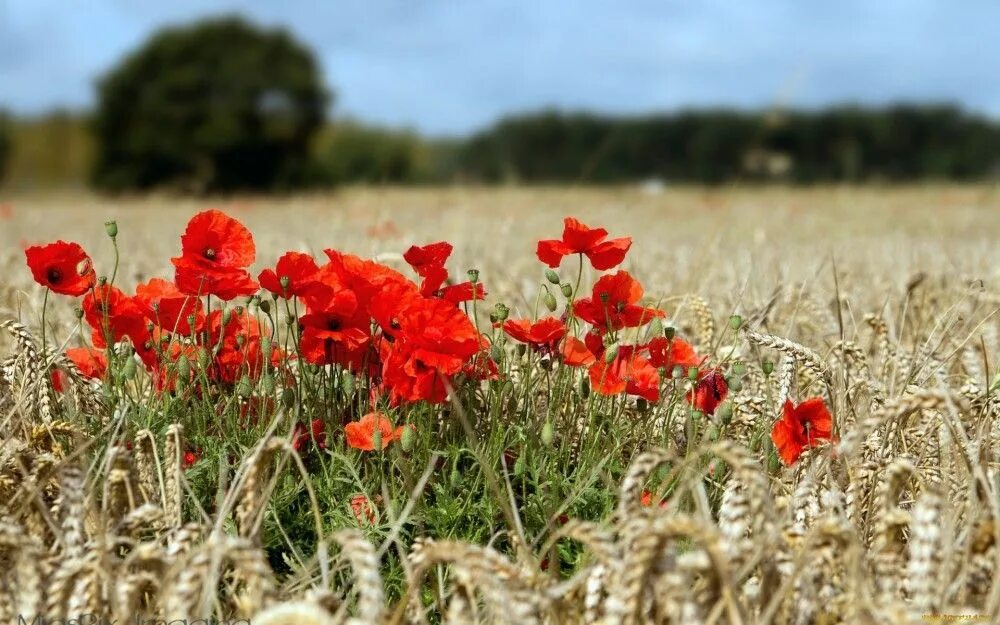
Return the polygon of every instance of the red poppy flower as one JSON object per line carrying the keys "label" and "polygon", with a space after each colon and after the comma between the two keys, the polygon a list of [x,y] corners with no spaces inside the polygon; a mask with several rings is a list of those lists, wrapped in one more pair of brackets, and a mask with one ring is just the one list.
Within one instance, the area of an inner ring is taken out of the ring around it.
{"label": "red poppy flower", "polygon": [[567,336],[562,345],[561,351],[562,361],[566,365],[574,367],[588,367],[596,362],[596,357],[583,341],[575,337]]}
{"label": "red poppy flower", "polygon": [[[155,277],[144,284],[137,285],[135,300],[142,308],[148,319],[168,331],[174,331],[186,335],[199,330],[203,327],[205,317],[201,300],[190,295],[183,294],[173,282]],[[195,318],[195,328],[191,328],[188,319],[192,314]]]}
{"label": "red poppy flower", "polygon": [[302,334],[300,340],[300,348],[303,358],[308,362],[321,365],[334,363],[348,365],[369,340],[369,317],[359,310],[356,296],[351,290],[343,289],[330,294],[330,298],[316,308],[310,307],[310,311],[299,319]]}
{"label": "red poppy flower", "polygon": [[42,246],[33,246],[25,249],[26,261],[36,282],[59,294],[74,296],[82,295],[91,289],[97,280],[89,257],[79,244],[60,241]]}
{"label": "red poppy flower", "polygon": [[558,268],[564,256],[577,253],[586,255],[596,270],[605,270],[613,268],[622,262],[632,243],[629,237],[607,240],[607,231],[602,228],[590,228],[574,218],[568,217],[564,219],[564,228],[562,240],[543,240],[538,242],[536,253],[540,260],[552,268]]}
{"label": "red poppy flower", "polygon": [[699,372],[699,378],[694,388],[687,398],[692,406],[703,413],[709,415],[713,414],[719,404],[724,401],[728,393],[728,386],[723,374],[717,369]]}
{"label": "red poppy flower", "polygon": [[189,468],[196,464],[199,459],[200,455],[194,451],[189,451],[184,452],[182,459],[182,466],[185,470]]}
{"label": "red poppy flower", "polygon": [[513,319],[503,322],[503,328],[506,333],[517,341],[528,344],[537,349],[553,350],[555,346],[566,334],[567,330],[565,324],[561,319],[554,317],[546,317],[535,322],[525,319]]}
{"label": "red poppy flower", "polygon": [[[358,494],[351,497],[350,502],[350,507],[353,515],[360,525],[373,525],[376,521],[376,509],[374,504],[368,497],[363,494]],[[381,501],[381,496],[375,496],[376,503]]]}
{"label": "red poppy flower", "polygon": [[190,220],[182,237],[182,256],[170,259],[175,267],[175,280],[180,290],[187,295],[214,295],[227,301],[239,296],[253,295],[260,288],[245,269],[255,260],[255,248],[252,235],[241,223],[217,210],[209,210],[196,215]]}
{"label": "red poppy flower", "polygon": [[654,337],[647,346],[650,362],[656,367],[666,369],[669,374],[677,366],[682,367],[685,371],[691,367],[699,367],[705,359],[698,356],[693,347],[687,342],[677,337],[670,339],[663,337]]}
{"label": "red poppy flower", "polygon": [[390,420],[380,413],[369,413],[362,417],[360,421],[348,423],[345,427],[345,433],[347,444],[353,448],[366,451],[375,451],[375,432],[378,431],[381,435],[381,450],[402,435],[403,426],[399,426],[394,429]]}
{"label": "red poppy flower", "polygon": [[307,449],[315,442],[317,449],[326,449],[326,431],[325,422],[321,419],[316,418],[312,420],[308,429],[301,423],[296,423],[292,437],[293,447],[297,452],[301,453]]}
{"label": "red poppy flower", "polygon": [[84,297],[82,304],[85,320],[94,330],[95,346],[104,347],[108,341],[115,343],[127,336],[131,338],[134,345],[139,345],[147,340],[149,333],[147,326],[149,322],[140,306],[133,297],[127,295],[116,287],[106,284],[98,286]]}
{"label": "red poppy flower", "polygon": [[[279,297],[302,297],[307,292],[309,281],[319,269],[317,264],[311,255],[292,251],[285,254],[278,260],[275,269],[265,269],[259,274],[258,279],[262,287]],[[283,280],[287,280],[287,287],[282,284]]]}
{"label": "red poppy flower", "polygon": [[654,308],[649,308],[636,305],[643,297],[643,287],[627,272],[622,270],[614,274],[603,276],[594,284],[591,297],[581,299],[573,304],[573,311],[581,319],[604,331],[613,331],[628,327],[638,327],[649,322],[655,317],[664,317],[664,312]]}
{"label": "red poppy flower", "polygon": [[483,300],[487,294],[483,284],[478,282],[474,283],[468,281],[460,283],[446,286],[435,291],[433,295],[451,303],[456,305],[466,301]]}
{"label": "red poppy flower", "polygon": [[443,267],[453,250],[453,246],[449,243],[443,241],[422,246],[412,246],[404,253],[403,258],[414,270],[417,274],[423,277],[437,273],[438,268]]}
{"label": "red poppy flower", "polygon": [[359,309],[370,314],[370,308],[373,298],[391,285],[412,284],[403,274],[385,265],[327,248],[325,252],[329,260],[309,282],[307,296],[323,300],[329,297],[329,292],[345,288],[351,290],[357,297]]}
{"label": "red poppy flower", "polygon": [[70,361],[72,361],[81,374],[86,378],[91,379],[103,379],[107,371],[108,363],[106,356],[102,351],[91,348],[71,348],[66,350],[65,354]]}
{"label": "red poppy flower", "polygon": [[804,450],[817,446],[820,442],[833,440],[833,422],[832,417],[823,399],[818,396],[806,400],[797,406],[787,399],[783,407],[783,417],[774,424],[771,434],[771,438],[782,461],[789,466],[795,463]]}
{"label": "red poppy flower", "polygon": [[208,330],[208,346],[212,349],[217,349],[211,374],[215,380],[234,385],[244,374],[251,379],[258,379],[263,373],[265,364],[269,362],[273,365],[280,363],[280,350],[273,345],[270,354],[265,354],[260,346],[263,334],[259,320],[245,310],[241,313],[230,312],[227,325],[223,326],[223,311],[215,310],[209,314],[207,324]]}
{"label": "red poppy flower", "polygon": [[651,402],[658,402],[660,378],[656,368],[632,346],[622,346],[610,364],[603,359],[597,360],[589,369],[591,387],[598,393],[604,395],[615,395],[623,392],[643,398]]}
{"label": "red poppy flower", "polygon": [[467,315],[445,301],[432,298],[418,298],[400,312],[395,340],[384,356],[383,379],[390,391],[393,402],[426,400],[432,403],[442,403],[447,397],[446,381],[463,370],[464,365],[481,350],[481,337]]}

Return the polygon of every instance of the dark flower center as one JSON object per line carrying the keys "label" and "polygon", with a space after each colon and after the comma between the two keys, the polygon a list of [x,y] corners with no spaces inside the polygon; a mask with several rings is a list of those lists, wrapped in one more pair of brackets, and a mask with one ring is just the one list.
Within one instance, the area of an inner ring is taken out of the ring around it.
{"label": "dark flower center", "polygon": [[46,275],[47,279],[50,283],[55,284],[61,281],[62,277],[62,273],[57,267],[51,267],[47,270]]}
{"label": "dark flower center", "polygon": [[207,248],[203,251],[203,255],[206,259],[213,260],[216,258],[216,251],[212,248]]}
{"label": "dark flower center", "polygon": [[341,325],[338,319],[331,318],[327,320],[326,326],[328,330],[332,331],[336,331],[340,329]]}

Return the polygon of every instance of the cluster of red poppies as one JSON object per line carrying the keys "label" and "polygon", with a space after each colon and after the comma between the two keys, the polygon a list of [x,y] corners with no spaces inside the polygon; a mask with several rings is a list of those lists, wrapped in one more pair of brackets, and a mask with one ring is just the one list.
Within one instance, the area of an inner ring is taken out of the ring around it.
{"label": "cluster of red poppies", "polygon": [[[589,296],[570,301],[561,317],[547,317],[534,322],[527,319],[507,319],[502,326],[508,335],[538,351],[557,354],[563,364],[574,367],[587,367],[592,390],[603,395],[630,394],[654,403],[659,400],[664,376],[693,373],[697,382],[686,396],[696,409],[711,415],[728,393],[725,378],[719,370],[703,366],[707,359],[698,356],[690,344],[677,336],[654,333],[648,341],[629,344],[621,342],[623,330],[640,328],[666,315],[660,309],[640,305],[644,292],[641,284],[625,270],[603,276],[596,281]],[[566,255],[577,254],[581,263],[585,257],[596,270],[609,270],[622,263],[631,246],[631,238],[607,239],[608,233],[604,228],[591,228],[573,218],[565,218],[562,239],[538,241],[537,257],[551,268],[558,268]],[[577,323],[588,324],[581,339],[570,334],[569,328]]]}
{"label": "cluster of red poppies", "polygon": [[[132,296],[97,276],[86,253],[78,244],[62,242],[26,248],[26,259],[36,281],[55,293],[82,297],[82,316],[92,329],[93,348],[75,348],[66,353],[86,377],[105,377],[108,362],[102,349],[127,341],[162,391],[174,392],[180,384],[231,385],[260,378],[266,371],[296,358],[316,366],[337,365],[367,380],[373,406],[384,396],[394,405],[417,402],[442,403],[459,381],[493,379],[499,376],[495,349],[458,304],[482,299],[486,294],[476,271],[469,271],[469,280],[452,285],[445,265],[453,249],[447,241],[409,248],[403,257],[417,275],[420,283],[385,265],[327,248],[322,266],[310,254],[287,252],[254,280],[248,270],[257,256],[252,234],[243,224],[215,209],[194,215],[181,238],[181,255],[171,259],[176,271],[173,281],[157,278],[139,285]],[[620,270],[599,277],[587,297],[579,297],[568,284],[562,290],[568,299],[562,316],[537,319],[507,319],[507,313],[494,315],[495,324],[513,339],[569,367],[586,367],[592,390],[603,395],[629,394],[656,403],[666,380],[687,377],[693,382],[684,395],[694,408],[711,415],[729,390],[723,372],[707,365],[688,342],[662,329],[663,310],[643,305],[643,287],[626,271]],[[558,284],[556,270],[566,256],[577,254],[581,272],[585,258],[599,272],[621,265],[632,244],[630,237],[608,239],[608,232],[566,217],[562,238],[537,242],[537,257],[550,268],[548,278]],[[244,305],[211,308],[211,297],[227,302],[243,296],[268,314],[271,305],[285,301],[295,350],[279,349],[272,324],[265,324]],[[385,416],[372,412],[347,431],[350,445],[360,449],[379,448],[402,435]],[[307,438],[326,443],[321,421],[296,433],[296,446]],[[199,379],[191,362],[198,362],[205,377]],[[656,320],[657,332],[640,331]],[[260,299],[261,288],[271,293],[271,298]]]}

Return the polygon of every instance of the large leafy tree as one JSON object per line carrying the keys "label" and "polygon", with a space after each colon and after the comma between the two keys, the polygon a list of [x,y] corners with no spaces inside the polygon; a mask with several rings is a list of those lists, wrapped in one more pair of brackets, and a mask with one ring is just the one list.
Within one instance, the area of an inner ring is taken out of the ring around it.
{"label": "large leafy tree", "polygon": [[237,18],[219,18],[159,32],[100,81],[95,125],[98,147],[92,179],[97,186],[111,191],[171,186],[197,192],[287,188],[302,182],[309,169],[309,148],[312,137],[322,123],[328,99],[320,78],[318,66],[311,52],[283,30],[265,30]]}

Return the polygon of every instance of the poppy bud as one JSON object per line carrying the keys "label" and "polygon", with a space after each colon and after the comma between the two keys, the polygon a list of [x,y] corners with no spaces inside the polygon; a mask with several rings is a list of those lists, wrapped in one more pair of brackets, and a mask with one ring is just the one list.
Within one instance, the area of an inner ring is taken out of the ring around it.
{"label": "poppy bud", "polygon": [[118,231],[118,227],[116,221],[112,220],[104,223],[105,229],[108,236],[113,239],[117,238]]}
{"label": "poppy bud", "polygon": [[74,313],[77,318],[77,319],[81,319],[84,315],[84,311],[81,307],[77,307],[74,309]]}
{"label": "poppy bud", "polygon": [[726,380],[727,385],[730,391],[737,392],[741,391],[743,387],[742,380],[738,377],[733,376],[729,376]]}
{"label": "poppy bud", "polygon": [[544,303],[546,307],[550,312],[554,312],[557,307],[557,303],[554,296],[546,288],[542,298]]}
{"label": "poppy bud", "polygon": [[719,436],[719,432],[718,428],[713,426],[713,427],[709,428],[708,433],[708,439],[713,442],[718,440]]}
{"label": "poppy bud", "polygon": [[730,317],[729,322],[730,327],[734,330],[738,330],[742,325],[742,318],[739,314],[735,314]]}
{"label": "poppy bud", "polygon": [[556,285],[560,284],[560,279],[558,275],[555,271],[548,267],[545,271],[545,277],[551,284]]}
{"label": "poppy bud", "polygon": [[290,278],[284,275],[279,278],[279,283],[283,291],[288,291],[290,284]]}
{"label": "poppy bud", "polygon": [[746,370],[745,363],[741,361],[737,361],[733,363],[732,368],[733,373],[738,376],[743,376]]}
{"label": "poppy bud", "polygon": [[274,377],[270,374],[264,374],[261,379],[261,390],[264,395],[269,397],[273,395],[275,391],[275,382]]}
{"label": "poppy bud", "polygon": [[469,279],[472,283],[478,283],[479,279],[479,269],[467,269],[467,275]]}
{"label": "poppy bud", "polygon": [[452,487],[454,488],[459,486],[461,482],[461,475],[457,468],[458,467],[453,467],[450,473],[449,477],[449,481]]}
{"label": "poppy bud", "polygon": [[265,299],[261,299],[258,304],[259,308],[263,313],[268,314],[270,313],[271,307],[270,300]]}
{"label": "poppy bud", "polygon": [[227,309],[223,310],[221,318],[222,326],[228,326],[231,319],[232,310],[227,308]]}
{"label": "poppy bud", "polygon": [[189,314],[186,318],[188,325],[192,330],[193,331],[196,325],[196,321],[197,321],[196,315],[192,314]]}
{"label": "poppy bud", "polygon": [[719,406],[719,407],[715,413],[722,425],[728,425],[731,423],[733,415],[733,407],[731,402],[726,402]]}
{"label": "poppy bud", "polygon": [[383,443],[382,432],[380,428],[376,428],[373,433],[372,439],[372,443],[374,451],[382,451],[382,441]]}
{"label": "poppy bud", "polygon": [[579,389],[581,397],[585,399],[589,397],[590,391],[590,387],[589,380],[585,377],[581,380]]}
{"label": "poppy bud", "polygon": [[207,370],[211,362],[211,357],[208,351],[204,348],[200,348],[198,352],[198,361],[199,367],[203,370]]}
{"label": "poppy bud", "polygon": [[190,363],[186,356],[182,354],[178,359],[177,364],[177,369],[178,377],[183,380],[187,380],[190,376]]}
{"label": "poppy bud", "polygon": [[125,362],[122,370],[122,374],[124,379],[133,379],[136,375],[137,371],[137,367],[136,362],[134,358],[130,356]]}
{"label": "poppy bud", "polygon": [[697,381],[698,377],[698,367],[689,367],[687,370],[687,376],[689,380],[693,381]]}
{"label": "poppy bud", "polygon": [[346,370],[342,372],[341,381],[342,388],[346,397],[350,398],[354,395],[355,389],[355,379],[353,374]]}
{"label": "poppy bud", "polygon": [[98,277],[97,282],[99,286],[103,286],[107,284],[108,280],[106,276],[102,276]]}
{"label": "poppy bud", "polygon": [[766,360],[762,362],[762,370],[765,375],[771,375],[774,369],[774,365],[773,361]]}
{"label": "poppy bud", "polygon": [[490,349],[490,358],[495,362],[499,363],[502,359],[503,355],[503,351],[501,347],[497,344],[493,344]]}
{"label": "poppy bud", "polygon": [[542,429],[540,438],[542,442],[545,446],[549,446],[552,444],[554,437],[554,430],[553,425],[551,421],[547,419],[544,424]]}
{"label": "poppy bud", "polygon": [[494,308],[493,316],[495,316],[497,321],[503,321],[507,319],[509,315],[509,308],[505,304],[501,303],[497,303]]}
{"label": "poppy bud", "polygon": [[663,335],[664,329],[662,322],[659,317],[654,317],[650,324],[650,331],[653,336],[658,337]]}
{"label": "poppy bud", "polygon": [[245,310],[244,306],[240,305],[234,306],[234,310],[237,315],[241,315],[243,314]]}
{"label": "poppy bud", "polygon": [[771,473],[776,473],[780,471],[781,467],[781,462],[777,454],[773,448],[768,456],[768,471]]}
{"label": "poppy bud", "polygon": [[260,339],[259,344],[261,353],[269,357],[272,350],[272,343],[270,338],[265,336]]}
{"label": "poppy bud", "polygon": [[248,375],[243,375],[239,381],[237,387],[236,391],[238,396],[245,399],[251,396],[252,392],[252,387]]}
{"label": "poppy bud", "polygon": [[573,293],[573,287],[568,283],[563,283],[560,288],[562,293],[564,297],[568,298],[572,297]]}
{"label": "poppy bud", "polygon": [[515,462],[513,472],[514,477],[520,477],[525,472],[526,463],[524,454],[520,454]]}
{"label": "poppy bud", "polygon": [[236,342],[238,347],[243,347],[246,341],[246,337],[245,336],[241,334],[236,337]]}
{"label": "poppy bud", "polygon": [[408,452],[412,450],[415,442],[415,428],[409,425],[405,425],[400,437],[400,443],[403,451]]}
{"label": "poppy bud", "polygon": [[617,345],[613,345],[608,348],[604,356],[605,362],[609,364],[614,361],[617,356],[619,351],[619,347]]}
{"label": "poppy bud", "polygon": [[286,409],[291,409],[295,404],[296,399],[294,390],[291,388],[285,388],[281,395],[281,401]]}
{"label": "poppy bud", "polygon": [[607,304],[610,300],[610,296],[607,292],[602,292],[599,297],[601,301],[603,304]]}
{"label": "poppy bud", "polygon": [[672,326],[665,327],[664,334],[668,340],[672,340],[676,335],[676,328]]}

